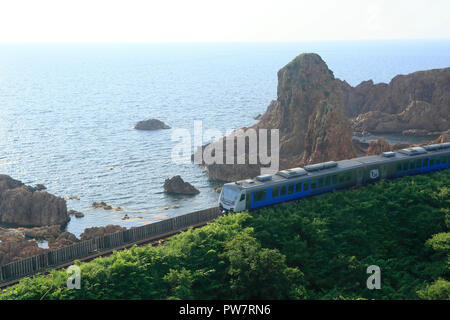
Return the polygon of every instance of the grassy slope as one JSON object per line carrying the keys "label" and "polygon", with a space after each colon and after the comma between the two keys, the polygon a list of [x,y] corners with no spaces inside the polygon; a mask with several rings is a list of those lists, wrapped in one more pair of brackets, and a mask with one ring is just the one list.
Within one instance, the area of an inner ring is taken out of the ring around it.
{"label": "grassy slope", "polygon": [[[52,271],[50,275],[25,279],[0,294],[0,299],[188,299],[215,299],[254,298],[283,299],[306,298],[312,299],[353,298],[402,299],[433,298],[450,299],[449,266],[450,238],[448,231],[450,216],[450,170],[381,182],[356,189],[343,190],[254,212],[230,215],[199,229],[189,231],[174,237],[163,246],[134,248],[86,263],[81,263],[81,290],[66,289],[67,274],[63,271]],[[367,290],[366,285],[367,275],[366,268],[370,265],[378,265],[381,269],[381,290]]]}

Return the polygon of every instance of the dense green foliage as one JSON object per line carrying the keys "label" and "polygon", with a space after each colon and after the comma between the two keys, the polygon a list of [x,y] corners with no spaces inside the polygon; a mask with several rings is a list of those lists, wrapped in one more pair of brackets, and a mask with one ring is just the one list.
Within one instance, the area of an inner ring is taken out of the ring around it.
{"label": "dense green foliage", "polygon": [[[343,190],[249,213],[242,213],[225,216],[201,228],[185,232],[172,238],[161,246],[137,247],[86,263],[77,263],[81,269],[81,290],[70,290],[66,288],[67,274],[62,270],[24,280],[0,294],[0,299],[353,299],[357,298],[394,299],[450,299],[449,265],[450,247],[450,235],[448,228],[450,221],[450,169],[441,172],[381,182],[355,189]],[[367,268],[372,264],[381,268],[381,290],[370,290],[366,288]]]}

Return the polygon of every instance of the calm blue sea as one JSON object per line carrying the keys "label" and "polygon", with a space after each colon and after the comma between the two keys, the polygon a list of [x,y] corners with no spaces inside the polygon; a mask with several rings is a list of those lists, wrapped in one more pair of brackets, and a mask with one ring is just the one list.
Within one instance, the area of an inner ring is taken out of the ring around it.
{"label": "calm blue sea", "polygon": [[[66,229],[78,235],[87,227],[115,224],[131,227],[215,205],[219,195],[212,190],[216,183],[209,181],[205,170],[193,164],[175,165],[171,162],[171,150],[177,142],[171,140],[171,129],[149,132],[133,130],[134,123],[151,117],[161,119],[172,127],[193,130],[193,120],[203,120],[203,129],[214,128],[222,130],[243,127],[255,123],[254,116],[264,111],[271,100],[276,99],[277,71],[301,52],[315,52],[321,55],[335,75],[353,85],[369,79],[379,82],[389,82],[393,76],[421,70],[450,66],[450,40],[436,41],[380,41],[334,42],[199,44],[0,44],[0,172],[32,185],[39,183],[46,185],[50,193],[62,196],[78,196],[80,201],[68,200],[68,208],[84,212],[86,216],[80,219],[73,218]],[[162,187],[165,179],[178,174],[200,189],[201,193],[193,197],[164,195]],[[124,212],[94,210],[89,207],[93,201],[102,201],[125,208]],[[165,206],[180,205],[177,209],[163,210]],[[120,220],[125,212],[132,218],[126,221]]]}

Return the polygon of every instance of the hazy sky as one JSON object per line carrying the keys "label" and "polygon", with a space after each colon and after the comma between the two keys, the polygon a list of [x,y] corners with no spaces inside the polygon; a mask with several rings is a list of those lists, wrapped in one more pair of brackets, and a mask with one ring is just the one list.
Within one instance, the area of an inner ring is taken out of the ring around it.
{"label": "hazy sky", "polygon": [[166,42],[281,41],[322,40],[342,40],[416,38],[450,38],[450,0],[311,0],[307,1],[299,0],[221,0],[163,0],[159,1],[125,0],[0,0],[0,42]]}

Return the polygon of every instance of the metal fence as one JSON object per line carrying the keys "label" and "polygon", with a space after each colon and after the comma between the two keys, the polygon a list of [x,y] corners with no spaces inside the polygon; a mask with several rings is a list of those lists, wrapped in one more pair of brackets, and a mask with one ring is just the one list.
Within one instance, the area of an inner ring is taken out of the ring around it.
{"label": "metal fence", "polygon": [[211,221],[218,217],[220,212],[218,207],[193,212],[158,222],[138,227],[134,227],[126,230],[84,241],[55,250],[50,250],[42,254],[9,263],[0,267],[0,283],[10,281],[42,271],[53,268],[84,257],[123,246],[132,243],[148,239],[156,239],[164,234],[173,233],[186,228]]}

